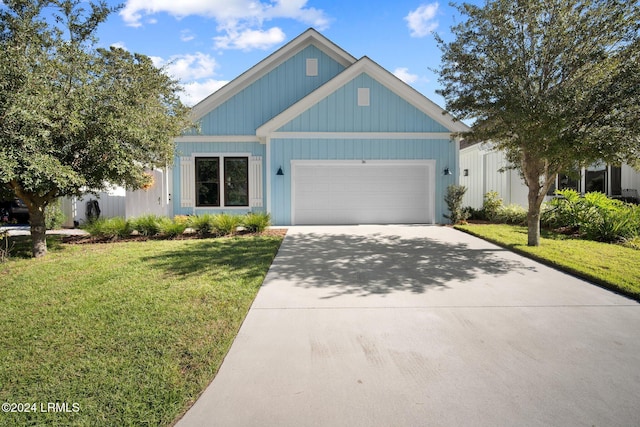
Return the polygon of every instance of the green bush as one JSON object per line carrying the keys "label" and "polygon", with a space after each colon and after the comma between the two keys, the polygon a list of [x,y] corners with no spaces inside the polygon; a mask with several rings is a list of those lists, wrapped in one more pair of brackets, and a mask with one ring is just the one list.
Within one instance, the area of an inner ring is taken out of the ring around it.
{"label": "green bush", "polygon": [[580,225],[580,231],[585,234],[587,239],[605,242],[621,242],[639,235],[639,228],[632,212],[632,208],[620,207],[606,209],[605,207],[596,208],[593,215],[590,220],[585,222]]}
{"label": "green bush", "polygon": [[45,209],[45,225],[48,230],[59,229],[65,221],[65,216],[62,210],[61,205],[61,199],[57,199],[48,205]]}
{"label": "green bush", "polygon": [[213,231],[217,234],[224,235],[231,235],[236,233],[237,229],[242,223],[240,216],[226,213],[221,213],[213,216],[211,222]]}
{"label": "green bush", "polygon": [[198,234],[203,235],[211,234],[213,231],[213,215],[209,214],[201,214],[203,215],[191,216],[189,217],[187,223],[188,227],[194,229]]}
{"label": "green bush", "polygon": [[443,215],[450,220],[452,224],[464,223],[468,217],[468,213],[462,206],[463,197],[467,189],[465,186],[457,185],[449,185],[447,188],[447,193],[445,197],[445,201],[449,210],[450,214],[449,216]]}
{"label": "green bush", "polygon": [[500,207],[495,215],[494,221],[500,223],[510,224],[515,225],[527,225],[527,210],[521,206],[516,204],[511,204],[509,205]]}
{"label": "green bush", "polygon": [[159,233],[161,229],[160,224],[162,218],[156,215],[152,214],[148,214],[143,216],[131,219],[131,227],[135,230],[140,234],[144,236],[153,236]]}
{"label": "green bush", "polygon": [[268,213],[248,213],[242,217],[241,225],[249,232],[261,232],[271,225],[270,216]]}
{"label": "green bush", "polygon": [[555,192],[559,197],[549,202],[550,208],[543,217],[545,225],[555,228],[568,227],[578,230],[585,238],[605,242],[617,242],[630,239],[640,234],[640,207],[609,198],[603,194],[598,192],[586,193],[583,198],[574,190],[562,190]]}
{"label": "green bush", "polygon": [[497,191],[489,191],[484,196],[482,210],[485,218],[489,221],[493,222],[497,220],[498,213],[503,206],[503,202],[499,195]]}
{"label": "green bush", "polygon": [[171,238],[178,236],[183,234],[187,227],[187,223],[185,221],[175,220],[165,217],[161,217],[158,223],[160,235],[161,234]]}
{"label": "green bush", "polygon": [[123,218],[121,217],[115,217],[113,218],[102,218],[89,222],[84,225],[84,229],[91,235],[97,237],[111,238],[113,239],[126,237],[130,235],[132,231],[131,223]]}

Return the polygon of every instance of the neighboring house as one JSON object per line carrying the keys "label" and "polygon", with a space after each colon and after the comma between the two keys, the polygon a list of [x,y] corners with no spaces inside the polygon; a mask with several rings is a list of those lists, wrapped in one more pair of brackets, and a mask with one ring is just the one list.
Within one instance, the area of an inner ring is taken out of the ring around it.
{"label": "neighboring house", "polygon": [[[490,144],[474,144],[466,147],[463,143],[460,153],[460,184],[468,188],[463,200],[463,204],[477,209],[482,207],[484,195],[490,191],[496,191],[503,200],[503,204],[517,204],[527,208],[528,203],[527,196],[528,190],[518,170],[510,169],[507,161],[503,152],[494,150]],[[555,189],[562,189],[571,188],[581,193],[599,191],[611,197],[630,199],[637,198],[640,187],[640,173],[627,165],[615,166],[599,163],[575,172],[572,176],[562,174],[557,177],[555,186],[550,189],[547,199],[552,198]]]}
{"label": "neighboring house", "polygon": [[177,138],[177,157],[172,171],[173,187],[166,206],[168,215],[195,215],[205,213],[263,211],[270,213],[274,225],[388,223],[435,223],[448,222],[443,215],[448,214],[444,199],[447,186],[457,183],[459,144],[452,133],[469,130],[464,124],[455,121],[438,106],[367,57],[356,59],[313,29],[309,29],[286,45],[195,106],[192,112],[194,120],[199,124],[199,131]]}
{"label": "neighboring house", "polygon": [[99,208],[100,218],[124,217],[128,219],[150,214],[165,216],[169,214],[168,207],[170,200],[170,178],[166,172],[159,169],[147,171],[152,178],[152,182],[147,188],[134,191],[128,191],[118,185],[96,194],[88,193],[80,197],[62,197],[62,210],[65,216],[64,227],[72,227],[76,224],[81,225],[87,221],[88,210],[92,209],[91,213],[95,216]]}
{"label": "neighboring house", "polygon": [[[125,217],[125,197],[129,197],[124,188],[120,187],[113,187],[113,188],[100,192],[96,195],[88,193],[78,197],[65,197],[61,198],[61,208],[66,220],[62,225],[65,227],[72,227],[86,223],[88,210],[92,209],[92,214],[96,214],[96,202],[102,218],[121,217]],[[91,208],[87,204],[92,204]]]}

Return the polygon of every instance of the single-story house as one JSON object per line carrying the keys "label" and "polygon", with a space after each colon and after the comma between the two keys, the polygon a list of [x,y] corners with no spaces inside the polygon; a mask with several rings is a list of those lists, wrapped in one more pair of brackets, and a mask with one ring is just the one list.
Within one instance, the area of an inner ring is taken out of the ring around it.
{"label": "single-story house", "polygon": [[[503,152],[494,150],[490,143],[477,143],[466,146],[464,142],[460,152],[460,172],[459,183],[467,188],[463,201],[464,206],[468,206],[477,209],[482,207],[484,195],[488,192],[493,191],[497,192],[502,199],[504,204],[517,204],[526,208],[528,204],[527,197],[528,190],[518,170],[508,168],[509,164]],[[550,189],[547,199],[552,199],[555,189],[562,189],[571,188],[581,193],[592,192],[601,192],[611,197],[624,199],[630,201],[638,197],[638,189],[640,189],[640,173],[628,165],[624,164],[620,166],[608,165],[604,163],[596,163],[569,175],[560,174],[557,178],[555,185]]]}
{"label": "single-story house", "polygon": [[452,135],[468,130],[467,126],[448,115],[437,105],[367,57],[357,59],[313,29],[309,29],[194,107],[191,114],[199,129],[176,139],[177,154],[172,172],[172,187],[167,202],[167,215],[195,215],[203,213],[265,211],[270,213],[274,225],[388,223],[442,223],[448,211],[444,199],[447,186],[458,182],[459,141]]}

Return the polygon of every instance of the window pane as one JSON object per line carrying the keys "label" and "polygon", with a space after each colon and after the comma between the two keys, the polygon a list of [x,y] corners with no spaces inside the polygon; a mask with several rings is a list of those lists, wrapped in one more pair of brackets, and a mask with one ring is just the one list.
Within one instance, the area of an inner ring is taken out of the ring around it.
{"label": "window pane", "polygon": [[621,169],[621,167],[617,166],[611,166],[611,195],[618,196],[622,195]]}
{"label": "window pane", "polygon": [[587,170],[585,178],[585,192],[600,192],[606,194],[605,181],[606,171],[604,170],[593,171]]}
{"label": "window pane", "polygon": [[248,158],[244,157],[245,158],[225,158],[224,161],[225,183],[225,206],[249,206],[248,187]]}
{"label": "window pane", "polygon": [[220,206],[219,187],[219,158],[196,158],[196,206]]}
{"label": "window pane", "polygon": [[580,174],[576,171],[572,171],[571,173],[565,174],[558,174],[558,180],[559,188],[560,190],[567,189],[572,189],[579,192]]}

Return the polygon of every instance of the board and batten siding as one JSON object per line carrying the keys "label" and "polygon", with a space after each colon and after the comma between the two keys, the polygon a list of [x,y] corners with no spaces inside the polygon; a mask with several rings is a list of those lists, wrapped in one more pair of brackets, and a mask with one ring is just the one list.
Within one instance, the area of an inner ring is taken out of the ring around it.
{"label": "board and batten siding", "polygon": [[[456,143],[447,139],[311,139],[272,139],[270,143],[271,168],[268,172],[271,176],[271,208],[272,222],[276,225],[291,225],[291,160],[426,160],[431,159],[435,160],[435,222],[448,223],[443,215],[448,212],[443,200],[447,186],[456,183],[455,175],[443,176],[445,166],[457,171]],[[284,176],[276,176],[279,167],[283,168]]]}
{"label": "board and batten siding", "polygon": [[[364,72],[342,87],[280,128],[277,132],[316,132],[320,131],[327,132],[450,132],[446,128],[429,117],[398,95],[365,73]],[[358,89],[369,88],[369,106],[358,106]]]}
{"label": "board and batten siding", "polygon": [[[254,135],[257,128],[295,103],[337,75],[344,70],[343,66],[311,44],[281,64],[203,117],[200,121],[201,134],[208,135]],[[307,65],[306,59],[318,58],[318,72],[316,76],[308,76],[306,71]]]}
{"label": "board and batten siding", "polygon": [[[182,179],[186,178],[192,180],[187,182],[195,184],[195,171],[184,170],[185,166],[189,164],[188,160],[200,156],[212,156],[230,154],[243,154],[255,158],[259,157],[263,166],[266,153],[266,146],[257,142],[178,142],[177,147],[177,154],[174,163],[176,167],[173,172],[172,198],[174,215],[188,215],[208,213],[218,213],[227,212],[239,214],[251,211],[264,211],[266,206],[264,186],[266,179],[266,172],[264,167],[256,169],[254,162],[250,162],[250,178],[254,177],[256,170],[260,172],[260,178],[256,181],[260,183],[259,191],[250,191],[249,198],[252,205],[262,205],[258,207],[232,208],[197,208],[193,206],[182,206],[181,201],[189,199],[189,195],[182,194],[183,187],[190,188],[194,193],[190,198],[195,200],[195,187],[182,184]],[[256,202],[255,197],[262,198]],[[254,183],[250,183],[250,187],[254,187]]]}

